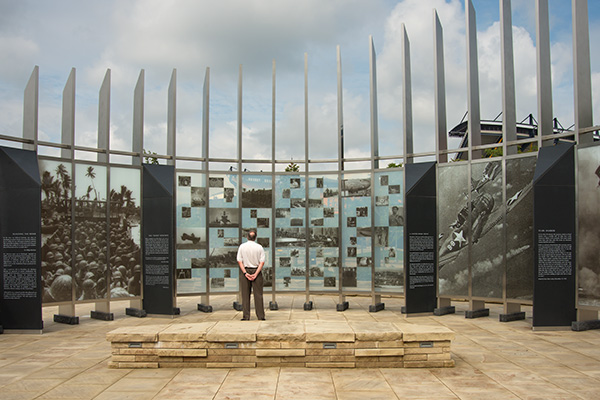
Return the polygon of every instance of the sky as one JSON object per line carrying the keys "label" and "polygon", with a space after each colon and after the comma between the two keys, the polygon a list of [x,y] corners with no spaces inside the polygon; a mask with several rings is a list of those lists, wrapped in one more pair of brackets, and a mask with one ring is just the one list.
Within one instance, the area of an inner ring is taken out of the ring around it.
{"label": "sky", "polygon": [[[103,1],[75,0],[39,1],[29,0],[0,0],[0,135],[22,136],[23,91],[36,64],[40,68],[39,119],[39,139],[60,143],[62,92],[72,67],[76,69],[76,145],[93,146],[97,145],[98,93],[107,69],[111,69],[111,149],[131,150],[134,88],[141,70],[145,70],[144,149],[166,154],[167,110],[167,90],[173,69],[177,69],[177,155],[201,157],[202,93],[206,70],[210,67],[210,157],[234,158],[237,141],[237,90],[240,64],[243,72],[242,119],[242,158],[271,159],[272,65],[276,62],[276,159],[304,160],[304,60],[307,53],[308,71],[309,159],[337,159],[337,79],[336,46],[340,46],[342,63],[345,157],[368,157],[370,153],[369,36],[373,38],[377,59],[378,120],[380,156],[403,153],[402,107],[401,26],[406,26],[411,52],[414,152],[434,151],[433,44],[433,9],[437,10],[443,28],[448,130],[460,122],[467,109],[465,16],[463,0],[277,0],[200,0],[107,0]],[[473,0],[477,18],[481,119],[493,119],[501,112],[499,3],[493,0]],[[573,124],[573,94],[571,1],[549,0],[554,114],[565,128]],[[536,114],[535,0],[512,0],[512,10],[516,89],[517,121]],[[590,41],[594,114],[600,116],[600,42]],[[588,3],[590,38],[600,36],[600,2],[593,0]],[[263,164],[251,164],[247,169],[263,169]],[[44,149],[41,154],[58,154],[56,150]]]}

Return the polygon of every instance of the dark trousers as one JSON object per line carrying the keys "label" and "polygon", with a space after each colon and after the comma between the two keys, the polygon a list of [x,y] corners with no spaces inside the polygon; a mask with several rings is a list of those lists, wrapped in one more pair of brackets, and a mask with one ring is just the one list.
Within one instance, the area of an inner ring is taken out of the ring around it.
{"label": "dark trousers", "polygon": [[[248,280],[245,276],[241,275],[240,283],[242,296],[243,314],[243,319],[250,319],[250,297],[252,290],[254,293],[254,300],[256,316],[260,320],[265,319],[264,305],[263,302],[263,276],[262,270],[254,281]],[[247,273],[253,274],[256,272],[256,268],[246,268]]]}

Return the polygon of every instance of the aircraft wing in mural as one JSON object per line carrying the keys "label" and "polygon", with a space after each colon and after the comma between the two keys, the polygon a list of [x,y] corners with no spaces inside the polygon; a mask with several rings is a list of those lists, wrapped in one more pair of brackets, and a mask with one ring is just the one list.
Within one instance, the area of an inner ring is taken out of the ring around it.
{"label": "aircraft wing in mural", "polygon": [[[446,264],[457,258],[461,250],[467,246],[469,242],[469,235],[470,231],[466,222],[467,216],[467,204],[459,212],[456,221],[450,225],[448,234],[441,234],[439,240],[441,244],[439,255],[439,266],[440,270]],[[475,244],[498,224],[502,220],[503,216],[500,207],[495,207],[493,198],[488,193],[478,193],[472,202],[473,228],[473,234],[472,239]],[[533,188],[533,183],[531,182],[507,200],[506,205],[506,212],[509,213],[522,201]]]}

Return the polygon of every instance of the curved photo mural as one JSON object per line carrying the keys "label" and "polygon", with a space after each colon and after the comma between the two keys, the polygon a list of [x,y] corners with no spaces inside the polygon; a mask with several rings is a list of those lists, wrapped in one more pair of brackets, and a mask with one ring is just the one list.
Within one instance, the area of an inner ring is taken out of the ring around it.
{"label": "curved photo mural", "polygon": [[504,216],[503,197],[502,166],[501,160],[495,161],[472,163],[471,181],[471,227],[470,231],[471,255],[471,263],[472,295],[476,297],[493,298],[501,299],[503,294],[504,256],[504,230],[503,225]]}
{"label": "curved photo mural", "polygon": [[239,269],[236,259],[239,242],[240,215],[239,208],[239,183],[237,174],[211,174],[208,178],[208,188],[209,208],[208,212],[209,242],[208,262],[209,266],[209,283],[211,292],[236,292],[239,288]]}
{"label": "curved photo mural", "polygon": [[506,297],[512,299],[533,300],[533,267],[534,263],[533,244],[533,178],[535,170],[536,156],[529,156],[524,158],[511,159],[506,161],[506,242],[507,246],[506,261]]}
{"label": "curved photo mural", "polygon": [[276,176],[275,187],[275,269],[276,282],[275,287],[277,291],[303,291],[306,287],[306,226],[305,222],[306,216],[306,181],[304,176],[296,175]]}
{"label": "curved photo mural", "polygon": [[373,249],[375,263],[374,280],[375,291],[402,294],[404,290],[404,191],[403,183],[404,171],[375,172],[374,185],[375,204],[374,215],[374,226]]}
{"label": "curved photo mural", "polygon": [[72,255],[72,245],[71,226],[72,222],[71,205],[73,178],[70,162],[56,160],[40,159],[39,164],[41,179],[41,210],[42,222],[41,265],[43,294],[41,299],[45,303],[72,301],[73,270],[71,261]]}
{"label": "curved photo mural", "polygon": [[141,250],[140,246],[141,234],[140,224],[141,218],[140,200],[141,196],[140,173],[139,169],[131,168],[119,168],[111,167],[110,172],[110,233],[110,258],[109,262],[110,272],[111,298],[141,296]]}
{"label": "curved photo mural", "polygon": [[373,254],[372,250],[371,193],[371,173],[355,173],[353,174],[344,174],[341,182],[342,204],[342,288],[348,291],[371,291]]}
{"label": "curved photo mural", "polygon": [[[272,188],[272,177],[269,175],[249,175],[243,174],[242,179],[241,199],[242,205],[242,242],[246,241],[247,233],[251,230],[257,231],[257,243],[261,244],[265,251],[266,261],[262,271],[264,281],[264,289],[269,290],[272,286],[273,281],[272,250],[272,202],[273,191]],[[238,242],[235,246],[239,246]]]}
{"label": "curved photo mural", "polygon": [[469,234],[468,217],[468,194],[469,188],[467,164],[460,164],[443,166],[438,169],[438,242],[439,247],[438,280],[439,294],[446,296],[467,296],[469,280],[468,271],[469,250],[468,243]]}
{"label": "curved photo mural", "polygon": [[208,190],[206,184],[206,174],[192,172],[178,172],[176,179],[177,188],[176,193],[176,251],[177,259],[176,270],[177,294],[201,294],[207,292],[207,271],[208,267],[207,248],[206,218],[208,203]]}
{"label": "curved photo mural", "polygon": [[337,291],[339,287],[339,268],[340,264],[339,257],[339,194],[337,174],[335,175],[318,175],[309,177],[309,247],[309,289],[316,291]]}

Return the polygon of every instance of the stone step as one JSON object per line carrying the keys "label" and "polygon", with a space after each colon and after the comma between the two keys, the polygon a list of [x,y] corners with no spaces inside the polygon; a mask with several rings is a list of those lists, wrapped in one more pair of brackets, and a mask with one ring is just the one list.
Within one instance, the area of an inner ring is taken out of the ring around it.
{"label": "stone step", "polygon": [[288,366],[312,368],[403,367],[437,368],[454,366],[450,349],[455,334],[445,327],[420,325],[407,323],[310,320],[291,320],[287,321],[227,321],[156,325],[145,325],[120,328],[107,333],[107,339],[112,344],[112,357],[108,367],[115,368],[235,368]]}

